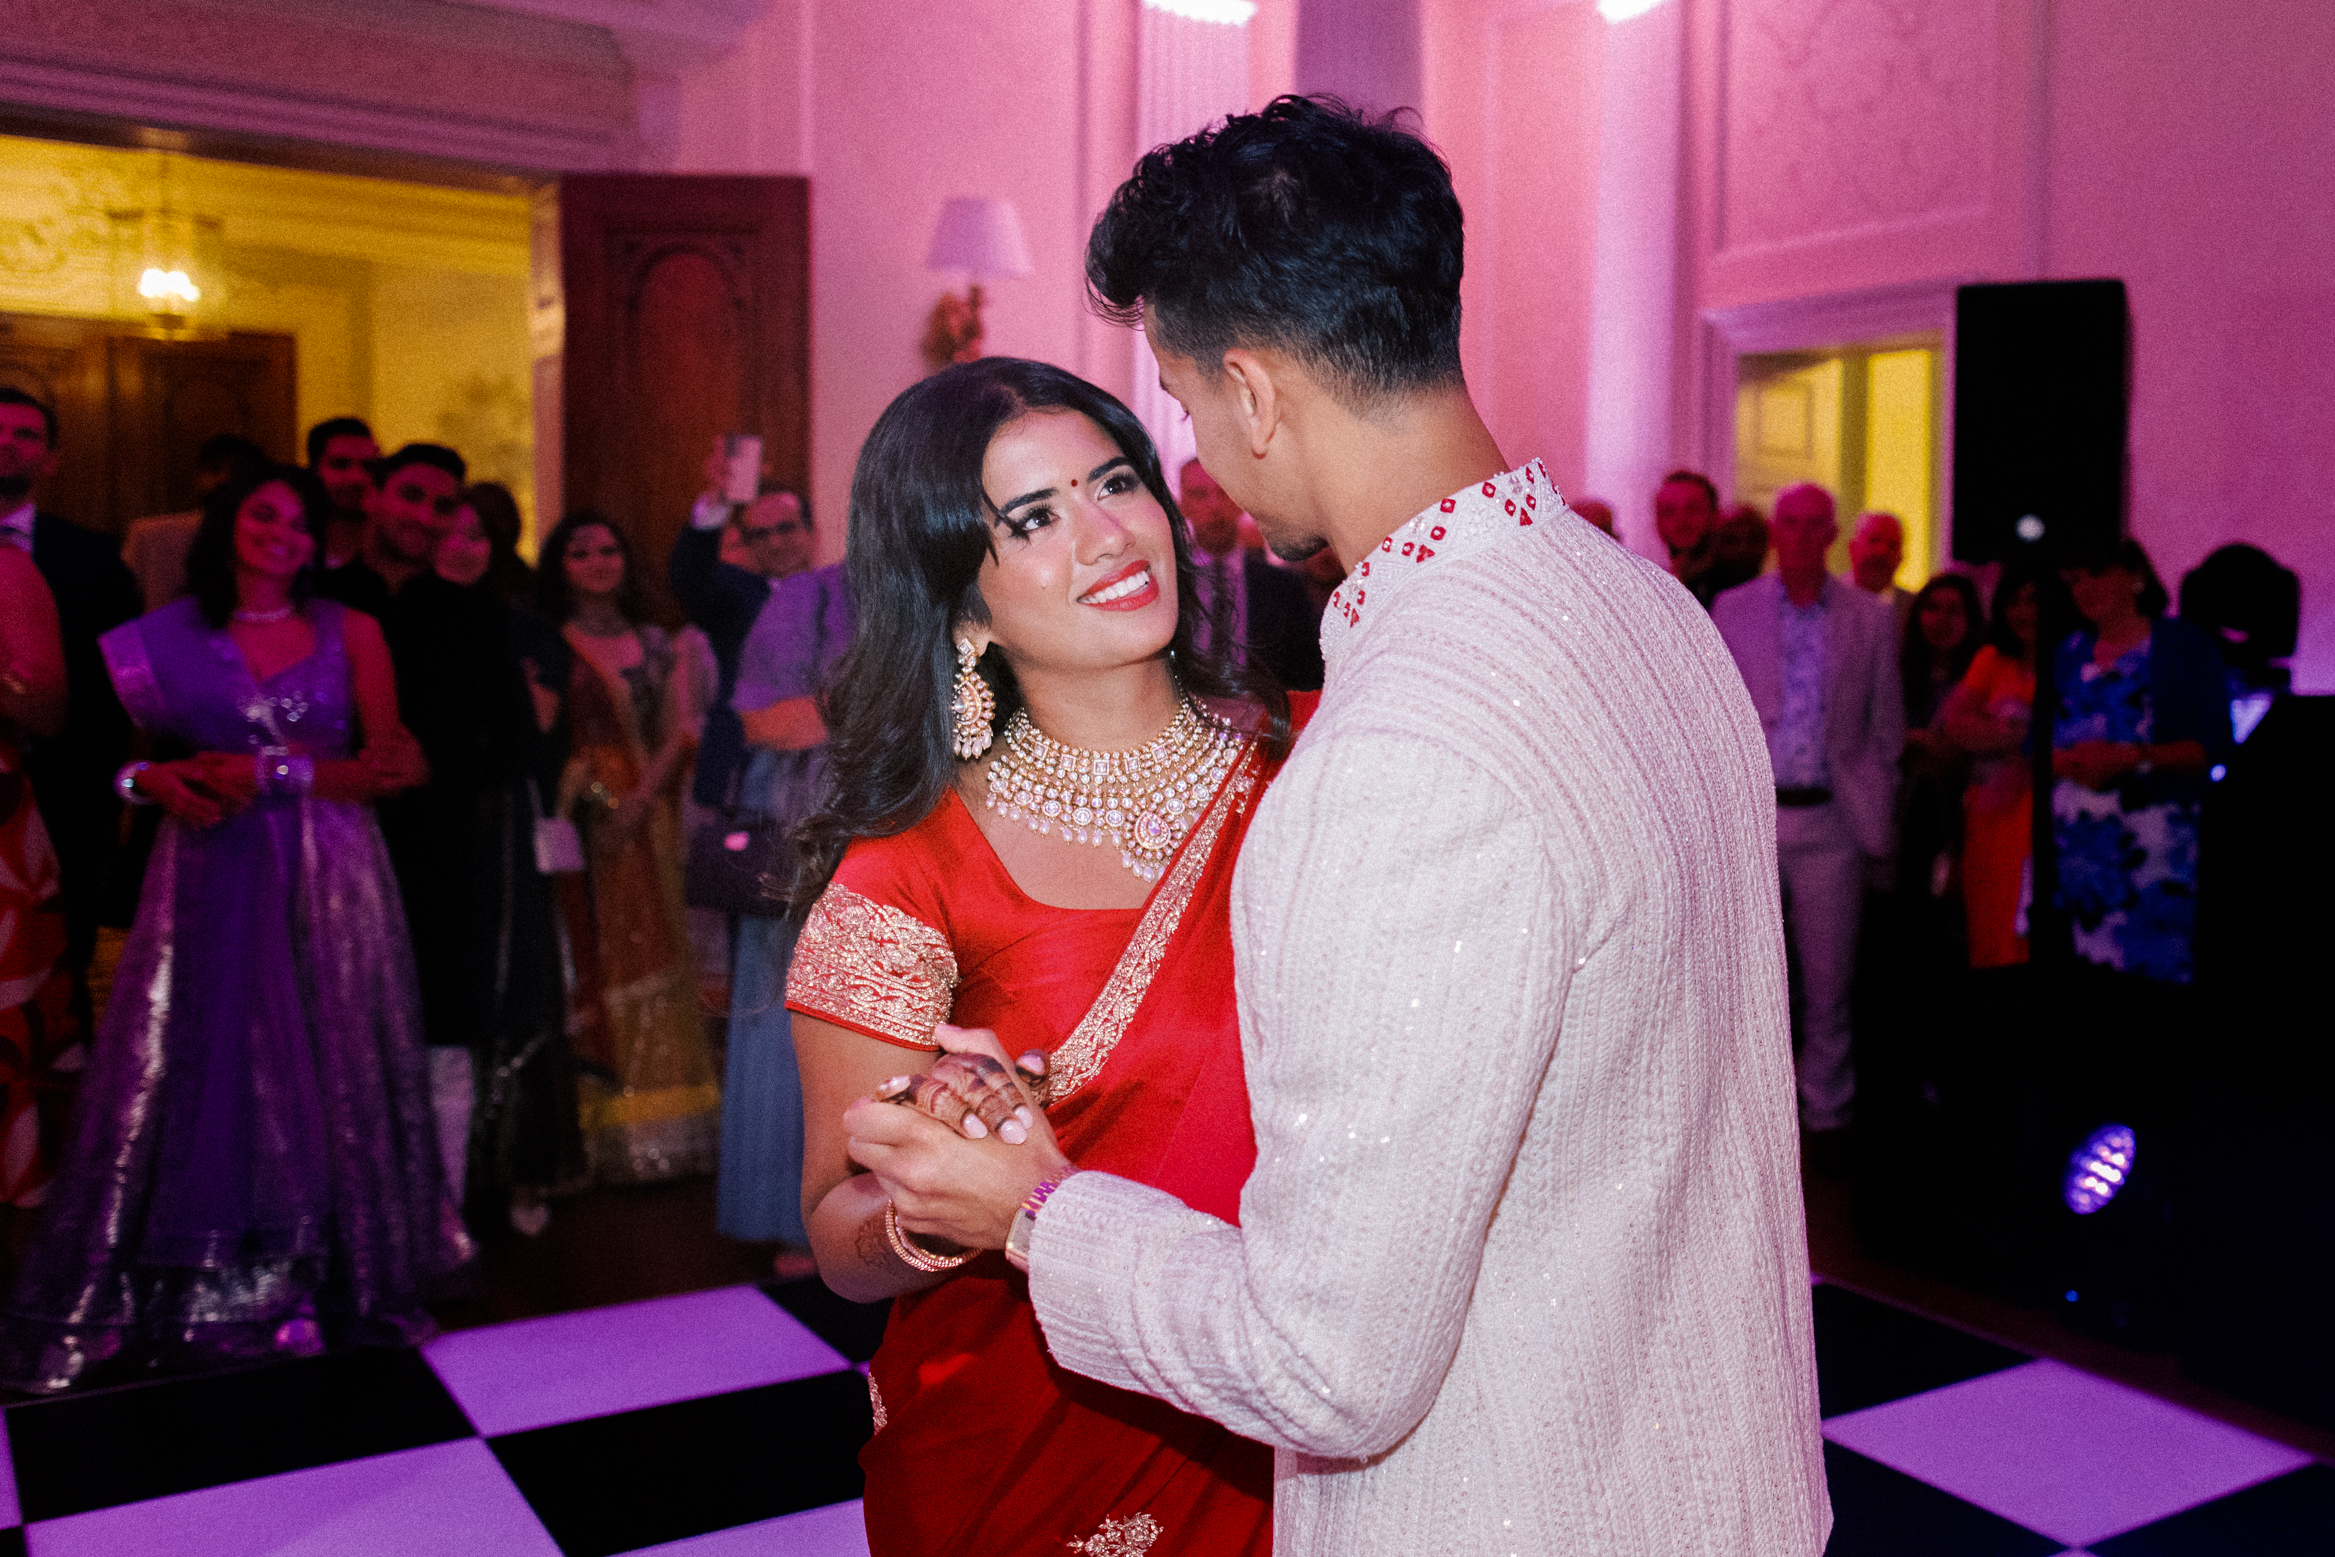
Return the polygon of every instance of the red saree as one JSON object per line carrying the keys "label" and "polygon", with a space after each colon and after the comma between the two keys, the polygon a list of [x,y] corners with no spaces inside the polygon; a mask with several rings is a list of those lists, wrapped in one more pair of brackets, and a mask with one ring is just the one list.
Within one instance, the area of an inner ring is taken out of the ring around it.
{"label": "red saree", "polygon": [[[953,790],[924,822],[896,837],[855,842],[805,926],[790,975],[788,1007],[891,1043],[925,1050],[938,1021],[995,1028],[1009,1051],[1042,1046],[1051,1055],[1049,1118],[1072,1161],[1160,1187],[1206,1213],[1232,1221],[1255,1154],[1239,1045],[1229,924],[1232,869],[1258,798],[1277,767],[1253,747],[1237,762],[1141,910],[1067,910],[1036,903],[1017,888]],[[1163,1403],[1072,1374],[1053,1364],[1029,1300],[1026,1278],[991,1252],[935,1290],[897,1300],[870,1375],[878,1430],[861,1455],[872,1557],[941,1557],[1069,1551],[1104,1557],[1271,1552],[1271,1451]],[[1310,695],[1294,700],[1296,723],[1313,711]]]}

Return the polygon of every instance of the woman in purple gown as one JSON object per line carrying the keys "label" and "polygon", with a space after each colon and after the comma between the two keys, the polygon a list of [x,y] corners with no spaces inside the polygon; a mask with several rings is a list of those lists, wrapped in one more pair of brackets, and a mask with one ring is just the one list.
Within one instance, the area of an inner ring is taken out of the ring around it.
{"label": "woman in purple gown", "polygon": [[107,634],[102,644],[121,701],[166,760],[130,765],[118,780],[126,798],[167,810],[91,1059],[69,1143],[0,1335],[0,1384],[42,1392],[142,1372],[315,1351],[329,1344],[398,1344],[428,1334],[423,1287],[470,1252],[440,1178],[411,958],[400,902],[369,802],[424,776],[418,749],[399,723],[387,650],[372,618],[308,594],[326,499],[307,473],[277,466],[213,494],[188,559],[193,594]]}

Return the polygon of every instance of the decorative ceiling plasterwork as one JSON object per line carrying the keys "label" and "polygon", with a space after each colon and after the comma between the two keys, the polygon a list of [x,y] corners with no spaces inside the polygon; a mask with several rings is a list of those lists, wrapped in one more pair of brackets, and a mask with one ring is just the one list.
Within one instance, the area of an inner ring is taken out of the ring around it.
{"label": "decorative ceiling plasterwork", "polygon": [[631,167],[655,159],[672,75],[723,53],[762,9],[760,0],[343,0],[0,0],[0,102],[40,110],[386,150],[534,172]]}
{"label": "decorative ceiling plasterwork", "polygon": [[1974,215],[1986,207],[1992,180],[1994,7],[1987,3],[1930,4],[1930,0],[1728,0],[1724,15],[1722,191],[1716,249],[1730,253]]}

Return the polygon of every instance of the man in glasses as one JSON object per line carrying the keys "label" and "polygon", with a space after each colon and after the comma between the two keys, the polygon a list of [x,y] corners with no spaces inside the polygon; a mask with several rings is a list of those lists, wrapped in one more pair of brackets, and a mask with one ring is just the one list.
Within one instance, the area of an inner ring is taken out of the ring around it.
{"label": "man in glasses", "polygon": [[723,495],[727,461],[718,438],[706,465],[707,486],[692,509],[689,523],[674,542],[669,561],[669,584],[690,621],[706,632],[720,671],[718,695],[707,717],[698,758],[694,795],[700,804],[722,806],[747,756],[744,732],[729,702],[735,690],[741,647],[770,596],[773,582],[811,567],[817,549],[812,517],[804,496],[764,478],[759,496],[749,505],[731,505]]}

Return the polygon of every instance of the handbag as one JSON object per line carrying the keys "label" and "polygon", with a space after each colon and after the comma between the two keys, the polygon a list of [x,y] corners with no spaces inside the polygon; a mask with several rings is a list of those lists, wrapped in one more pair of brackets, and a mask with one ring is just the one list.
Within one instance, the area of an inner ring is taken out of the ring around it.
{"label": "handbag", "polygon": [[533,821],[533,844],[536,869],[543,876],[580,873],[587,869],[580,833],[575,823],[566,817],[547,817],[543,815],[536,781],[530,777],[527,785]]}

